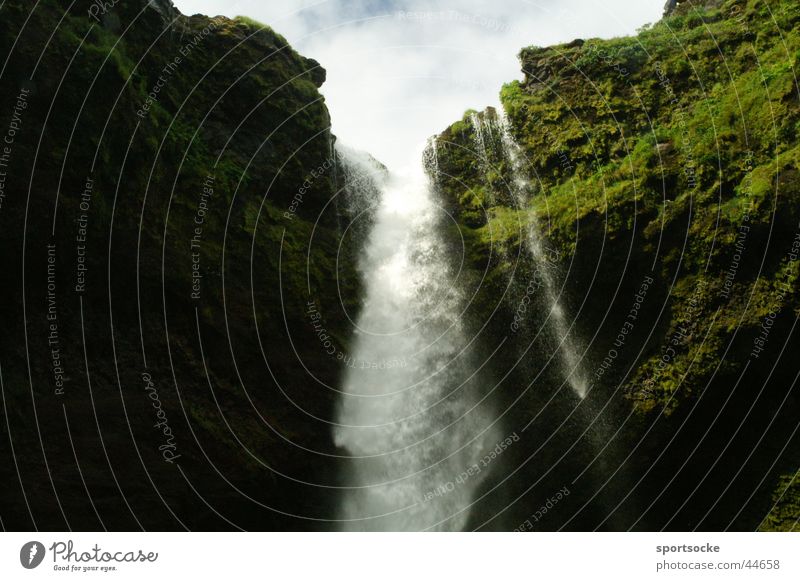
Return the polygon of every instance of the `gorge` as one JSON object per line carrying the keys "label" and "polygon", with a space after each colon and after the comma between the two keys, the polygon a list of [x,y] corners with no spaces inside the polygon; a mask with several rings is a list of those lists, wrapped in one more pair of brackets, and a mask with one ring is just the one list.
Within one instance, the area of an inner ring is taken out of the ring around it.
{"label": "gorge", "polygon": [[675,3],[666,17],[629,37],[579,39],[545,48],[520,44],[521,78],[497,87],[501,103],[438,122],[410,168],[391,167],[333,134],[324,88],[326,63],[302,56],[272,28],[246,17],[183,15],[169,0],[119,2],[104,8],[86,1],[40,0],[34,9],[17,2],[1,5],[0,136],[14,130],[13,142],[0,152],[0,260],[8,276],[0,309],[0,413],[3,492],[0,523],[9,530],[481,530],[796,530],[800,511],[797,334],[800,231],[800,90],[796,76],[800,47],[800,7],[791,0],[714,0]]}

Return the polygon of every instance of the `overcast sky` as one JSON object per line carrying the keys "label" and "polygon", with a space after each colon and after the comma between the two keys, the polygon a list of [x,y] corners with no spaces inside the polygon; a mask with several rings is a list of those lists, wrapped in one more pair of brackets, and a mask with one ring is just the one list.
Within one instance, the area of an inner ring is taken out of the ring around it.
{"label": "overcast sky", "polygon": [[333,119],[333,131],[343,143],[369,152],[395,170],[419,161],[419,152],[428,136],[438,133],[468,110],[497,104],[501,84],[521,77],[517,55],[521,47],[532,45],[545,46],[578,38],[611,37],[630,34],[645,23],[659,20],[665,0],[224,0],[174,0],[182,13],[232,16],[245,15],[265,23],[286,37],[299,53],[317,59],[327,71],[327,81],[322,89]]}

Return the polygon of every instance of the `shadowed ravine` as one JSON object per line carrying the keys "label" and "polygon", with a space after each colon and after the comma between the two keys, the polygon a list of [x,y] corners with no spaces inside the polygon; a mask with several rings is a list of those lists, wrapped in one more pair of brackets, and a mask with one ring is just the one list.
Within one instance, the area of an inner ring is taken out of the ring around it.
{"label": "shadowed ravine", "polygon": [[[800,525],[800,396],[798,392],[800,337],[800,4],[795,0],[682,0],[661,19],[661,6],[621,0],[564,11],[558,1],[462,5],[456,10],[416,10],[407,2],[318,2],[293,11],[280,2],[38,0],[0,3],[0,258],[4,275],[0,343],[0,528],[9,531],[309,531],[332,530],[605,531],[793,531]],[[405,166],[417,145],[433,134],[408,173],[386,171]]]}

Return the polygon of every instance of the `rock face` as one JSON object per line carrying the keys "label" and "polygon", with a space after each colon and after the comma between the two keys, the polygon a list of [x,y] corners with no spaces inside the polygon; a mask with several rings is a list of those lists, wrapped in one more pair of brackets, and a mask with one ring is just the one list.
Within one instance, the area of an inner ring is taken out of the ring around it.
{"label": "rock face", "polygon": [[678,0],[667,0],[664,6],[664,17],[671,16],[678,4]]}
{"label": "rock face", "polygon": [[691,2],[684,0],[667,0],[664,9],[664,18],[679,14],[687,14],[694,10],[703,9],[715,9],[727,4],[736,4],[736,2],[726,2],[726,0],[702,0]]}
{"label": "rock face", "polygon": [[5,273],[0,364],[6,417],[0,447],[3,476],[3,526],[8,529],[224,529],[236,526],[254,529],[319,529],[334,514],[329,486],[337,485],[330,428],[340,363],[325,350],[307,315],[309,301],[323,314],[328,337],[344,350],[346,309],[356,309],[357,279],[345,247],[337,270],[336,168],[328,113],[318,89],[326,77],[318,62],[299,56],[276,32],[248,20],[181,15],[168,1],[71,2],[44,0],[36,5],[5,3],[0,20],[0,53],[10,56],[2,75],[0,132],[13,138],[2,159],[3,195],[0,210],[0,258]]}
{"label": "rock face", "polygon": [[[508,201],[514,178],[509,158],[489,147],[488,165],[476,155],[476,123],[493,113],[469,114],[438,136],[439,191],[445,204],[458,218],[466,255],[481,283],[471,314],[472,325],[504,344],[505,360],[493,359],[501,377],[509,370],[510,424],[524,426],[530,421],[554,453],[539,450],[540,439],[517,447],[506,457],[521,468],[508,485],[522,496],[510,509],[499,495],[484,513],[505,515],[488,521],[487,528],[513,528],[587,464],[604,469],[582,476],[583,486],[535,528],[737,529],[790,528],[797,518],[798,488],[793,476],[800,465],[795,428],[800,407],[794,385],[798,342],[794,321],[798,314],[798,242],[800,238],[800,104],[792,71],[798,64],[800,8],[789,0],[768,8],[758,1],[730,0],[698,8],[696,3],[679,3],[671,16],[633,37],[522,50],[520,57],[525,80],[505,85],[500,98],[530,181],[530,204],[520,207]],[[508,330],[537,268],[523,260],[527,226],[535,214],[546,242],[560,258],[557,270],[564,302],[586,347],[584,363],[594,386],[584,407],[596,426],[582,436],[581,419],[569,414],[573,402],[558,403],[564,376],[548,362],[549,351],[541,346],[539,321],[512,337]],[[610,445],[583,458],[571,444],[593,439]],[[522,352],[528,365],[513,367]]]}

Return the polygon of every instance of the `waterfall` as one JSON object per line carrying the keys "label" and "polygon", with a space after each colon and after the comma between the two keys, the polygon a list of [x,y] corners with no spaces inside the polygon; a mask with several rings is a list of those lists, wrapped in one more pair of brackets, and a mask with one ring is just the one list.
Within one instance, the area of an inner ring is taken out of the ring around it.
{"label": "waterfall", "polygon": [[[448,218],[433,201],[431,185],[422,170],[415,175],[386,175],[380,182],[381,194],[359,263],[365,283],[366,297],[356,323],[353,353],[348,353],[334,440],[350,457],[341,510],[342,527],[348,530],[460,530],[466,525],[474,493],[488,467],[480,465],[484,457],[498,441],[492,410],[480,401],[485,384],[477,370],[461,318],[462,301],[455,272],[449,261],[442,232]],[[424,159],[429,168],[436,163],[436,152],[426,152]]]}
{"label": "waterfall", "polygon": [[336,143],[333,156],[336,161],[334,166],[338,180],[342,182],[343,191],[339,205],[349,224],[350,229],[362,230],[365,224],[370,225],[374,212],[381,198],[381,184],[385,181],[387,174],[386,168],[366,152],[361,151]]}
{"label": "waterfall", "polygon": [[[540,226],[534,212],[529,211],[526,246],[543,282],[542,287],[545,303],[549,308],[548,325],[558,344],[559,353],[567,380],[574,393],[582,399],[587,395],[588,383],[581,359],[579,347],[575,338],[570,335],[570,326],[566,311],[561,303],[554,275],[554,261],[551,257],[552,251],[547,248],[542,238]],[[531,185],[531,181],[525,166],[523,152],[511,133],[510,125],[505,115],[497,115],[492,108],[482,115],[472,114],[470,118],[475,132],[476,154],[485,161],[490,159],[486,144],[486,135],[499,134],[499,140],[490,140],[500,148],[499,157],[507,161],[511,179],[507,185],[511,189],[515,204],[524,211],[529,208]]]}
{"label": "waterfall", "polygon": [[438,143],[436,137],[432,137],[428,139],[423,155],[423,165],[429,178],[435,180],[439,173]]}
{"label": "waterfall", "polygon": [[470,113],[470,118],[474,131],[474,140],[476,153],[480,162],[485,163],[488,159],[488,155],[484,133],[484,127],[488,127],[488,124],[484,123],[477,112]]}

